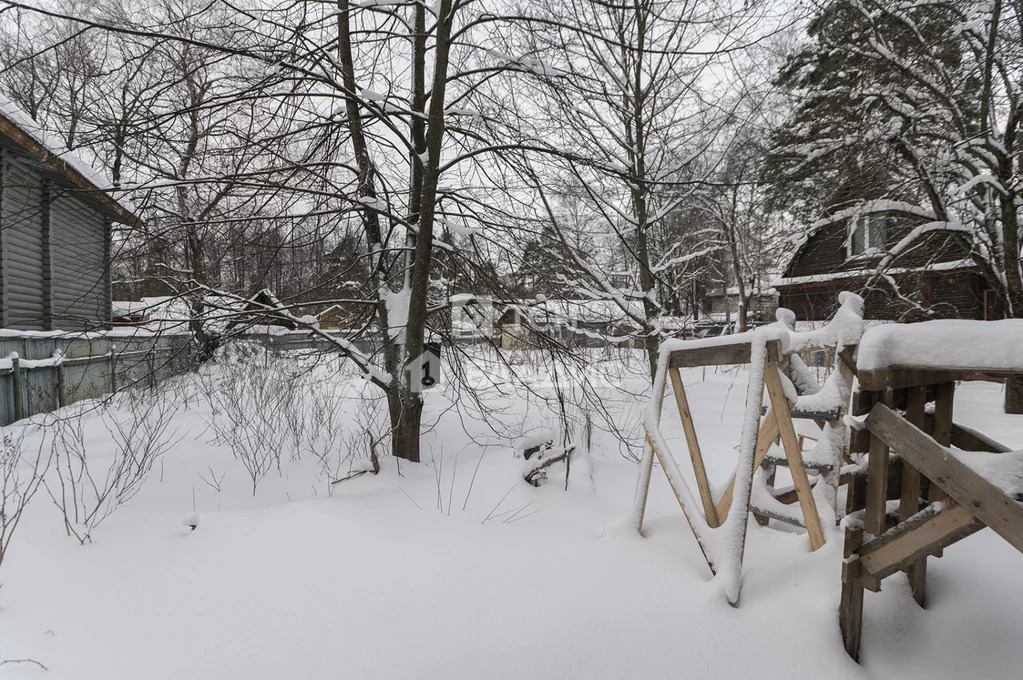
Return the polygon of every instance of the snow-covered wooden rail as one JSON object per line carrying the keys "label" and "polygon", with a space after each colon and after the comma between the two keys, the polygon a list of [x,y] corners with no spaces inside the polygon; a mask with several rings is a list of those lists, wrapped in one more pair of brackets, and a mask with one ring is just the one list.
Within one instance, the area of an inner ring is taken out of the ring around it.
{"label": "snow-covered wooden rail", "polygon": [[[641,463],[633,514],[635,529],[641,532],[654,458],[659,462],[713,573],[723,578],[729,603],[738,604],[747,521],[751,511],[761,524],[772,518],[805,527],[813,551],[826,543],[818,502],[824,501],[833,508],[845,452],[845,418],[853,372],[851,352],[862,332],[862,298],[843,292],[840,311],[825,328],[809,333],[795,333],[792,313],[779,309],[778,323],[748,333],[703,340],[665,342],[662,348],[652,400],[644,421],[647,443]],[[737,467],[720,498],[713,497],[680,368],[749,364],[749,380]],[[689,488],[661,432],[661,416],[666,385],[670,379],[699,494],[699,504]],[[839,363],[824,386],[815,383],[797,353],[820,349],[832,349]],[[794,413],[818,420],[823,432],[816,444],[814,465],[808,466],[793,421]],[[793,484],[792,491],[776,493],[773,489],[774,466],[787,465]],[[761,420],[765,388],[769,404]],[[810,481],[809,467],[817,472],[815,484]],[[781,453],[771,453],[780,438]],[[756,488],[757,504],[752,501]]]}
{"label": "snow-covered wooden rail", "polygon": [[[1023,322],[1014,320],[996,322],[931,322],[873,328],[864,335],[857,358],[860,392],[854,400],[854,414],[868,416],[850,446],[852,454],[866,454],[866,461],[850,477],[846,511],[840,623],[846,650],[854,658],[859,658],[864,590],[879,591],[883,580],[902,571],[907,572],[915,601],[925,604],[927,557],[941,557],[943,549],[987,526],[1023,552],[1023,452],[1013,452],[982,434],[953,422],[954,393],[957,380],[1001,380],[1011,375],[1023,375]],[[897,501],[898,512],[889,512],[889,501]]]}

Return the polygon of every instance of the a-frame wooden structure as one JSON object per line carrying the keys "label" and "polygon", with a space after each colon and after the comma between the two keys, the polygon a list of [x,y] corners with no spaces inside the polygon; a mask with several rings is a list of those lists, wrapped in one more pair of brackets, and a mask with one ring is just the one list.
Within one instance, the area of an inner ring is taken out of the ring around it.
{"label": "a-frame wooden structure", "polygon": [[[731,559],[735,583],[729,594],[730,603],[737,604],[745,530],[755,469],[764,462],[772,445],[779,437],[794,486],[794,495],[813,551],[825,544],[825,537],[792,417],[794,402],[787,398],[781,365],[785,357],[781,340],[754,332],[708,343],[704,341],[676,342],[660,363],[664,372],[655,383],[654,394],[656,418],[648,418],[645,424],[648,453],[642,461],[636,498],[637,528],[641,530],[649,488],[653,458],[657,458],[700,545],[711,571],[717,574],[722,559]],[[751,364],[744,430],[752,424],[757,428],[755,439],[745,431],[737,469],[722,496],[714,500],[706,473],[701,449],[680,371],[683,368]],[[664,393],[668,380],[672,386],[699,493],[700,507],[694,507],[695,502],[659,429]],[[714,555],[709,535],[724,525],[730,519],[740,548],[730,556]],[[755,417],[761,412],[765,387],[770,406],[761,420]]]}

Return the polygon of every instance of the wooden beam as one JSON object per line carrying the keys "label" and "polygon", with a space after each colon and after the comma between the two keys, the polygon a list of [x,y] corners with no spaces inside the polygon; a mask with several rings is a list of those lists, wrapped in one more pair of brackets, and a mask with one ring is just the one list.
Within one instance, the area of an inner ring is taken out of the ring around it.
{"label": "wooden beam", "polygon": [[[952,447],[967,451],[979,451],[993,453],[1002,453],[1011,452],[1013,449],[971,428],[953,422],[950,441]],[[926,432],[933,432],[933,415],[926,414],[921,429]]]}
{"label": "wooden beam", "polygon": [[[714,563],[708,554],[700,534],[694,525],[689,515],[689,511],[684,502],[670,475],[668,475],[669,484],[679,504],[685,518],[691,530],[712,573],[716,575],[716,568]],[[668,462],[664,456],[671,453],[664,454],[660,451],[655,444],[652,436],[647,431],[646,438],[654,453],[661,465],[663,470],[668,470]]]}
{"label": "wooden beam", "polygon": [[865,391],[881,391],[887,388],[897,389],[961,381],[977,381],[1000,382],[1007,377],[1022,374],[1017,370],[1007,370],[962,366],[937,369],[927,366],[895,365],[883,369],[858,371],[858,377],[861,389]]}
{"label": "wooden beam", "polygon": [[958,460],[945,448],[882,404],[877,404],[867,418],[866,425],[875,436],[899,450],[901,456],[972,514],[1023,553],[1023,507],[1018,502]]}
{"label": "wooden beam", "polygon": [[1011,448],[992,439],[981,433],[970,428],[959,425],[953,422],[951,433],[951,444],[957,448],[968,451],[981,451],[995,453],[1002,453],[1011,452]]}
{"label": "wooden beam", "polygon": [[[902,466],[899,518],[903,523],[918,513],[921,496],[921,474],[911,465],[903,459]],[[906,420],[921,429],[924,423],[927,392],[926,386],[909,388],[907,396]],[[907,573],[915,601],[920,605],[924,606],[926,595],[926,553],[920,559],[912,563],[907,569]]]}
{"label": "wooden beam", "polygon": [[[760,466],[778,435],[778,428],[777,423],[772,412],[768,412],[768,417],[761,423],[756,444],[754,459],[754,469]],[[731,504],[736,476],[734,472],[725,490],[715,506],[717,517],[726,517]]]}
{"label": "wooden beam", "polygon": [[[751,359],[751,345],[749,341],[739,341],[731,344],[721,344],[693,347],[672,351],[669,355],[668,364],[669,368],[678,368],[725,365],[749,364]],[[769,360],[776,362],[781,358],[781,341],[768,341],[767,346],[767,355]]]}
{"label": "wooden beam", "polygon": [[816,550],[824,545],[825,540],[811,486],[802,459],[802,453],[799,448],[796,434],[789,413],[789,408],[776,364],[768,360],[765,370],[764,381],[777,423],[784,450],[789,463],[789,471],[796,489],[812,549]]}
{"label": "wooden beam", "polygon": [[678,368],[669,367],[667,370],[670,377],[694,472],[708,525],[712,528],[719,526],[720,522],[714,504],[693,420],[687,398]]}
{"label": "wooden beam", "polygon": [[[640,471],[637,484],[636,497],[633,502],[639,506],[636,530],[641,534],[649,492],[649,488],[655,454],[651,438],[647,435],[645,446],[650,448],[644,451],[643,457],[640,462]],[[662,385],[660,392],[656,397],[657,422],[660,423],[663,407],[664,394],[666,386]]]}
{"label": "wooden beam", "polygon": [[859,548],[860,563],[875,579],[880,580],[897,572],[914,567],[932,554],[983,528],[983,524],[979,521],[962,505],[945,506],[941,508],[932,505]]}
{"label": "wooden beam", "polygon": [[870,437],[870,447],[867,464],[868,465],[864,528],[867,533],[878,536],[884,532],[887,496],[887,483],[889,463],[889,447],[884,440],[875,435]]}
{"label": "wooden beam", "polygon": [[[931,435],[936,442],[942,446],[946,447],[950,446],[953,421],[953,411],[955,382],[945,382],[935,386],[935,405],[932,424]],[[948,496],[939,486],[931,485],[928,490],[928,501],[943,501]]]}

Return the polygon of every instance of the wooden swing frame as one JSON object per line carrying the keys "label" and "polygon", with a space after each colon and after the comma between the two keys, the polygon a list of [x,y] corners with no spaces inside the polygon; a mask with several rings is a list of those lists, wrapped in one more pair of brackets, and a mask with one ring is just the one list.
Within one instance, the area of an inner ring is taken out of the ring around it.
{"label": "wooden swing frame", "polygon": [[[665,386],[656,397],[657,426],[662,415],[666,383],[670,379],[698,487],[701,509],[687,507],[684,499],[691,494],[678,488],[677,484],[686,484],[682,479],[675,480],[669,472],[669,456],[673,466],[675,459],[670,451],[662,451],[657,442],[661,438],[659,432],[646,431],[646,440],[661,466],[712,572],[716,572],[713,556],[709,555],[690,513],[700,512],[708,527],[714,529],[722,525],[730,512],[736,492],[747,518],[751,510],[751,497],[754,473],[765,460],[773,443],[780,438],[793,482],[794,490],[813,551],[824,545],[825,537],[792,418],[793,403],[786,398],[779,366],[784,356],[781,340],[767,340],[762,383],[757,393],[760,400],[766,387],[770,407],[759,425],[753,456],[751,474],[743,477],[749,481],[736,491],[737,468],[721,497],[715,501],[712,494],[695,425],[680,372],[681,368],[750,364],[753,355],[752,342],[748,336],[733,343],[680,349],[670,352],[665,367],[666,375]],[[646,456],[640,472],[640,483],[637,489],[639,512],[637,528],[641,531],[648,497],[653,456]],[[743,529],[739,560],[740,570],[745,540]]]}

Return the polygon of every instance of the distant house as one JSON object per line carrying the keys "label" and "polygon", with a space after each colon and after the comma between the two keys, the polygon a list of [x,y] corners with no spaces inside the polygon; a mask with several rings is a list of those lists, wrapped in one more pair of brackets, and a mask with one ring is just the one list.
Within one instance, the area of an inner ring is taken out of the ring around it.
{"label": "distant house", "polygon": [[138,220],[129,207],[103,191],[109,184],[84,161],[52,139],[13,103],[0,95],[0,327],[21,330],[77,330],[107,327],[111,322],[111,223],[137,224]]}
{"label": "distant house", "polygon": [[141,325],[150,321],[150,307],[143,301],[122,301],[116,300],[111,303],[112,313],[112,321],[113,325]]}
{"label": "distant house", "polygon": [[297,321],[286,306],[268,289],[264,288],[248,299],[242,308],[243,314],[237,318],[245,324],[249,324],[261,326],[273,326],[293,330],[299,327]]}
{"label": "distant house", "polygon": [[319,329],[325,331],[350,331],[360,329],[367,325],[367,305],[361,304],[334,304],[318,313],[315,318]]}
{"label": "distant house", "polygon": [[847,290],[861,293],[865,302],[864,318],[876,320],[909,321],[933,318],[989,319],[1002,317],[998,300],[972,262],[964,258],[962,250],[950,235],[934,232],[891,262],[884,272],[877,272],[880,261],[915,225],[891,214],[880,213],[824,224],[803,235],[780,279],[772,282],[779,294],[779,305],[791,309],[799,320],[827,320],[835,313],[839,291]]}
{"label": "distant house", "polygon": [[[704,296],[702,310],[704,318],[717,322],[734,322],[738,313],[740,302],[739,290],[737,286],[733,286],[721,291],[708,293]],[[749,321],[756,322],[773,321],[775,312],[778,306],[778,291],[771,286],[771,280],[761,282],[759,287],[751,292],[747,291],[749,295],[748,306],[746,313]]]}
{"label": "distant house", "polygon": [[[638,326],[613,300],[589,300],[542,299],[525,301],[505,307],[497,318],[497,337],[502,348],[512,349],[533,344],[536,334],[543,333],[555,338],[564,343],[577,346],[602,347],[610,340],[625,344],[629,343]],[[642,307],[634,301],[632,314],[642,315]]]}

